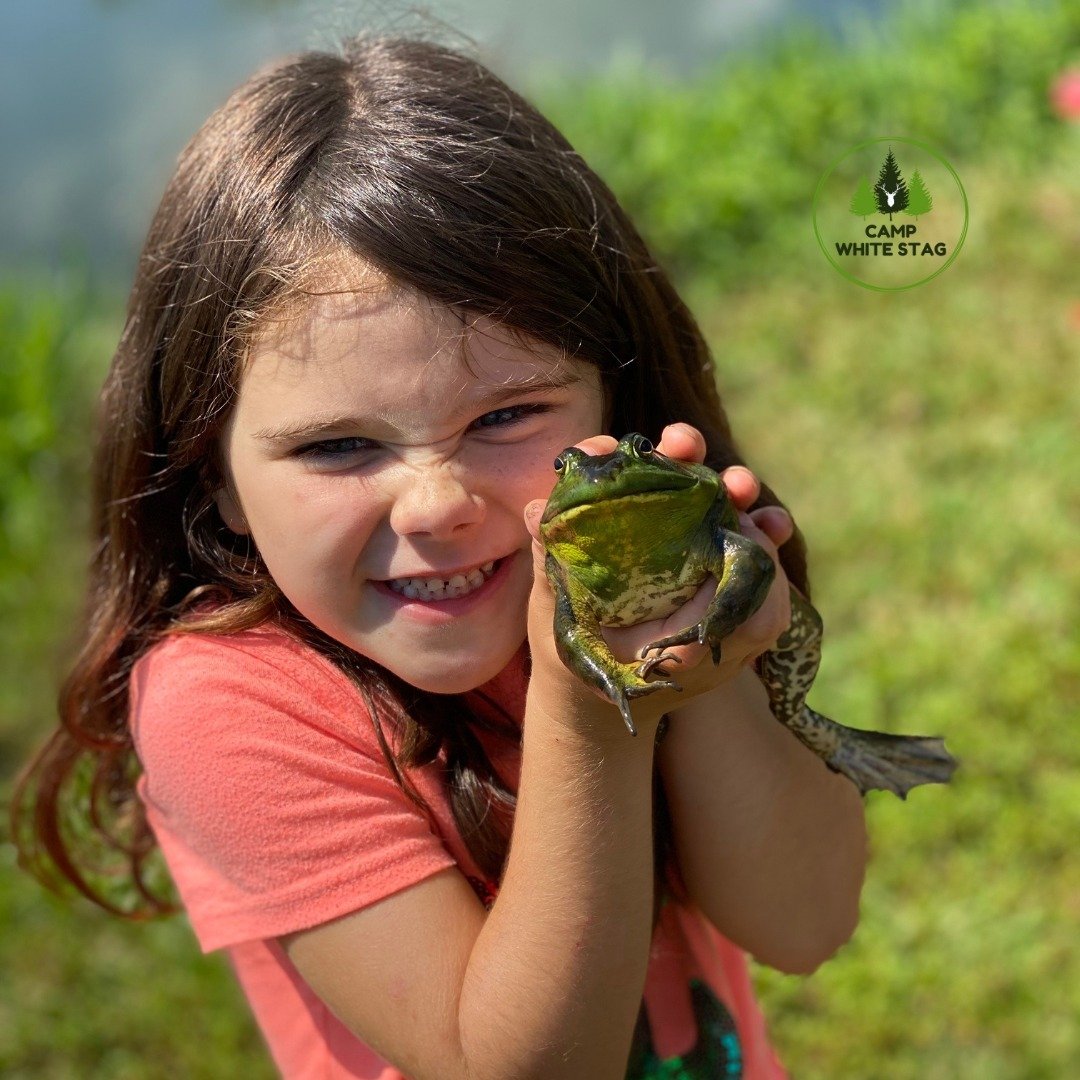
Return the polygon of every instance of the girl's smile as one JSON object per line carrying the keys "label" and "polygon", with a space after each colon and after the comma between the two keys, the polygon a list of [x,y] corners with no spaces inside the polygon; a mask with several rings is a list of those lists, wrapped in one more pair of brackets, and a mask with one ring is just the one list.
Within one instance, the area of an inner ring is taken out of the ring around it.
{"label": "girl's smile", "polygon": [[551,462],[562,448],[602,431],[603,405],[599,373],[591,364],[563,358],[555,349],[520,338],[487,317],[462,317],[411,293],[378,289],[317,295],[298,316],[275,324],[253,346],[241,381],[237,404],[222,440],[229,484],[216,496],[224,522],[236,532],[250,532],[268,569],[287,598],[315,626],[423,689],[446,693],[465,692],[495,676],[513,656],[526,636],[526,609],[532,582],[531,540],[522,516],[528,502],[548,495],[555,478]]}
{"label": "girl's smile", "polygon": [[518,551],[501,559],[487,562],[481,567],[436,578],[400,578],[386,582],[372,581],[372,586],[381,593],[387,594],[388,603],[394,604],[400,618],[414,619],[429,625],[437,625],[465,614],[480,605],[494,600],[494,595],[510,576],[514,560],[528,557],[528,552]]}

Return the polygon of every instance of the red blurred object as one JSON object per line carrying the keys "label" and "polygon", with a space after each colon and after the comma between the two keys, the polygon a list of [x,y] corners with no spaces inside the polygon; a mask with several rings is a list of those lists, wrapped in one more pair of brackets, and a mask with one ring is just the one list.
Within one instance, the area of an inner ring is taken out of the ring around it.
{"label": "red blurred object", "polygon": [[1072,69],[1064,72],[1055,80],[1050,89],[1050,99],[1054,109],[1061,118],[1075,122],[1080,121],[1080,69]]}
{"label": "red blurred object", "polygon": [[1080,332],[1080,301],[1074,301],[1069,308],[1069,322],[1073,330]]}

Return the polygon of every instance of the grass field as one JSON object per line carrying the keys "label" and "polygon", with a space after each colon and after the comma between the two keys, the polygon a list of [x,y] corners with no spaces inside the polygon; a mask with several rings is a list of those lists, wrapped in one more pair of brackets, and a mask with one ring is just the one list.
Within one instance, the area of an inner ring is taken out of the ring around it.
{"label": "grass field", "polygon": [[827,622],[825,661],[814,693],[818,709],[857,726],[945,735],[964,765],[951,788],[916,790],[905,805],[881,794],[868,799],[874,858],[864,896],[862,925],[854,941],[808,981],[759,970],[759,986],[785,1057],[802,1077],[1061,1078],[1080,1061],[1080,867],[1074,848],[1080,829],[1080,751],[1074,733],[1080,705],[1080,506],[1077,498],[1080,329],[1060,274],[1077,259],[1078,235],[1058,234],[1059,260],[1021,261],[1009,247],[1053,227],[1046,217],[1077,173],[1074,160],[1021,206],[999,180],[970,171],[984,231],[953,269],[921,291],[879,297],[823,276],[800,287],[785,280],[716,310],[713,340],[724,341],[720,374],[753,460],[789,502],[809,539],[817,602]]}
{"label": "grass field", "polygon": [[[983,131],[1012,130],[1002,111],[1031,119],[1020,151],[997,153],[998,143],[941,135],[966,186],[973,216],[965,249],[946,274],[908,293],[875,294],[844,281],[824,261],[797,200],[780,217],[734,242],[742,273],[693,249],[719,225],[659,191],[653,207],[630,161],[613,177],[663,259],[669,260],[715,348],[720,386],[750,461],[786,500],[808,538],[816,602],[826,621],[826,656],[812,699],[817,709],[854,726],[945,736],[964,765],[951,788],[916,790],[905,804],[881,793],[867,800],[874,852],[856,938],[810,979],[754,969],[775,1041],[797,1079],[1056,1080],[1075,1075],[1080,1056],[1080,745],[1074,734],[1080,707],[1080,455],[1076,419],[1080,412],[1080,125],[1056,121],[1044,109],[1047,80],[1080,46],[1076,18],[1051,5],[1006,8],[1005,23],[1027,10],[1027,57],[987,99]],[[0,1074],[16,1079],[273,1076],[226,966],[218,957],[201,957],[183,920],[128,926],[79,903],[56,900],[15,869],[12,846],[4,843],[0,895]],[[5,779],[51,722],[51,701],[85,559],[83,498],[90,398],[118,329],[120,306],[115,293],[87,295],[63,282],[8,283],[1,289],[0,522],[0,763]],[[590,158],[613,160],[624,113],[598,89],[594,114],[552,101],[550,109]],[[788,130],[762,132],[763,174],[781,176]],[[977,83],[980,38],[964,14],[941,28],[968,42]],[[829,56],[807,48],[799,78],[824,85]],[[657,176],[669,176],[679,147],[622,149],[662,155]],[[791,62],[785,55],[759,64],[762,84]],[[953,72],[956,96],[968,99],[967,83]],[[617,116],[604,144],[604,115]]]}

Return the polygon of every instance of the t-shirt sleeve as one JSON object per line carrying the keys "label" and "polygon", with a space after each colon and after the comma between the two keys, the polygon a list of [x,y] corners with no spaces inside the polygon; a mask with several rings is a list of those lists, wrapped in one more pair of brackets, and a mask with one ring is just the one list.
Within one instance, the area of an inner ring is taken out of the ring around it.
{"label": "t-shirt sleeve", "polygon": [[234,636],[177,635],[158,645],[137,663],[131,679],[131,724],[137,754],[144,769],[137,789],[203,951],[306,929],[373,903],[456,863],[424,814],[397,785],[381,753],[362,697],[349,680],[320,655],[283,635],[251,632]]}

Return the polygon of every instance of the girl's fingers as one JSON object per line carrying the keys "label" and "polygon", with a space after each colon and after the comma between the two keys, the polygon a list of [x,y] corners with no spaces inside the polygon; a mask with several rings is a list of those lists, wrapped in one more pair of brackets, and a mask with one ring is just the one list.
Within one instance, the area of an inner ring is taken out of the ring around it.
{"label": "girl's fingers", "polygon": [[691,425],[680,422],[665,426],[660,441],[656,448],[661,454],[679,461],[689,461],[700,464],[704,461],[706,450],[705,440],[699,431]]}
{"label": "girl's fingers", "polygon": [[769,533],[764,530],[754,516],[746,513],[739,513],[740,529],[743,535],[752,540],[765,550],[779,566],[778,546]]}
{"label": "girl's fingers", "polygon": [[[656,450],[668,457],[683,461],[704,462],[706,451],[705,440],[699,431],[691,425],[680,422],[665,427]],[[746,512],[760,495],[760,484],[753,472],[744,466],[738,465],[725,469],[721,475],[729,496],[739,511]],[[779,507],[764,507],[754,511],[750,515],[760,530],[766,533],[778,547],[793,535],[793,523],[787,511]]]}
{"label": "girl's fingers", "polygon": [[[744,626],[747,633],[757,640],[765,643],[759,652],[770,648],[790,624],[791,617],[789,584],[780,562],[776,542],[760,528],[752,516],[745,514],[739,514],[743,533],[764,549],[773,560],[776,567],[776,576],[764,603]],[[784,510],[780,512],[784,518],[790,519]]]}
{"label": "girl's fingers", "polygon": [[538,499],[528,503],[524,509],[523,515],[529,533],[533,539],[535,544],[540,545],[539,523],[546,505],[546,501]]}
{"label": "girl's fingers", "polygon": [[789,513],[781,507],[769,506],[750,512],[749,517],[756,528],[767,535],[776,547],[780,547],[790,539],[794,530],[794,523]]}
{"label": "girl's fingers", "polygon": [[730,466],[721,475],[731,500],[740,511],[746,510],[757,498],[760,492],[760,486],[758,480],[750,470],[743,466]]}
{"label": "girl's fingers", "polygon": [[593,456],[610,453],[616,449],[617,441],[613,437],[606,435],[597,435],[585,439],[576,444],[576,447]]}
{"label": "girl's fingers", "polygon": [[[664,455],[679,460],[703,463],[706,452],[705,440],[697,429],[688,424],[679,422],[665,427],[657,450]],[[760,484],[751,470],[743,466],[730,466],[721,475],[729,496],[739,511],[746,512],[760,495]],[[793,535],[794,525],[788,512],[780,507],[764,507],[749,513],[753,522],[778,548]]]}

